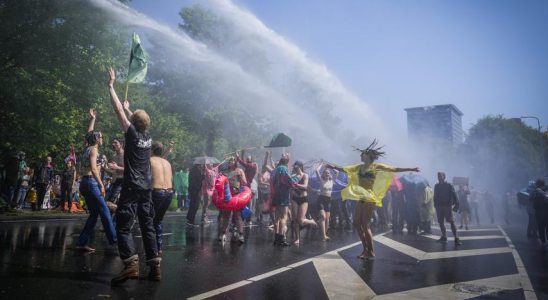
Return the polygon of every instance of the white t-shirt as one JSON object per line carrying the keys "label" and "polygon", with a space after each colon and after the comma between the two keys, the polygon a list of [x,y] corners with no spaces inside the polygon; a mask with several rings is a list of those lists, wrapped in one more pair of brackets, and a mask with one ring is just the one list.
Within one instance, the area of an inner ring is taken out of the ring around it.
{"label": "white t-shirt", "polygon": [[322,183],[320,191],[320,195],[323,196],[331,197],[333,186],[334,183],[333,180],[329,180],[325,181],[322,180]]}

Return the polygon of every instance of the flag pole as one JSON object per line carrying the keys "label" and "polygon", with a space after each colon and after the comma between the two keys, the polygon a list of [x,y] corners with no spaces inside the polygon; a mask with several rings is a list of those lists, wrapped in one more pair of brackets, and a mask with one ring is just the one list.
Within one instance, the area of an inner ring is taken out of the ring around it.
{"label": "flag pole", "polygon": [[128,97],[127,99],[128,93],[129,82],[130,81],[126,80],[125,93],[125,94],[124,100],[127,101]]}

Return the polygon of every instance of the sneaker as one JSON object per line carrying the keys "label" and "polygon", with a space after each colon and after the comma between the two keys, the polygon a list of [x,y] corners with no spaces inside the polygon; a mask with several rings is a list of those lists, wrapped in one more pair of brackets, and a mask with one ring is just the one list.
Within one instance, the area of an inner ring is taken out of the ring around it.
{"label": "sneaker", "polygon": [[463,229],[463,225],[461,225],[457,228],[462,229]]}
{"label": "sneaker", "polygon": [[455,238],[454,242],[456,246],[458,245],[462,245],[462,244],[459,238]]}
{"label": "sneaker", "polygon": [[441,236],[443,237],[439,237],[441,238],[436,241],[438,242],[443,242],[443,243],[447,242],[447,238],[445,236]]}
{"label": "sneaker", "polygon": [[177,208],[175,212],[177,213],[181,213],[183,211],[179,208]]}
{"label": "sneaker", "polygon": [[187,220],[186,225],[188,227],[192,227],[197,226],[191,222]]}

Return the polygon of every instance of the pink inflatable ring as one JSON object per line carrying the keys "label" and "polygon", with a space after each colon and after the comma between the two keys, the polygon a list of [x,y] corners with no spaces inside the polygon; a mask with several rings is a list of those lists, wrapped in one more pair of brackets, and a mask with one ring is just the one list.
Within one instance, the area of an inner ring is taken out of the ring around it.
{"label": "pink inflatable ring", "polygon": [[250,202],[252,195],[250,188],[246,186],[243,187],[241,192],[235,195],[231,195],[230,200],[225,199],[225,185],[229,184],[226,176],[222,175],[218,175],[215,180],[215,188],[212,199],[213,204],[220,210],[229,211],[238,211],[242,209]]}

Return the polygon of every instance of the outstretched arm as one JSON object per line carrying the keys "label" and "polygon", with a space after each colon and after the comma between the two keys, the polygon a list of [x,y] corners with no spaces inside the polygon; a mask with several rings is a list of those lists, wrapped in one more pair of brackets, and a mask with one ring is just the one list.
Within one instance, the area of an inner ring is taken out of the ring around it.
{"label": "outstretched arm", "polygon": [[341,167],[340,167],[328,162],[325,162],[325,166],[328,168],[341,172],[345,172],[346,174],[346,171]]}
{"label": "outstretched arm", "polygon": [[130,119],[132,117],[133,113],[130,109],[129,106],[130,104],[128,100],[124,100],[123,105],[124,110],[127,115],[127,118]]}
{"label": "outstretched arm", "polygon": [[317,168],[316,167],[315,172],[316,176],[322,185],[324,184],[323,178],[321,177],[320,170],[322,166],[322,164],[319,164]]}
{"label": "outstretched arm", "polygon": [[124,109],[119,99],[113,86],[116,78],[115,72],[113,68],[109,68],[109,79],[108,84],[111,103],[117,116],[120,123],[125,133],[131,124],[124,111]]}
{"label": "outstretched arm", "polygon": [[174,147],[175,142],[173,141],[169,141],[169,145],[166,151],[164,151],[163,155],[162,153],[162,158],[167,159],[170,153],[171,155],[172,151],[173,153]]}
{"label": "outstretched arm", "polygon": [[91,108],[90,107],[89,113],[90,117],[90,121],[89,123],[87,132],[91,132],[94,130],[95,120],[96,122],[96,117],[97,113],[95,109]]}

